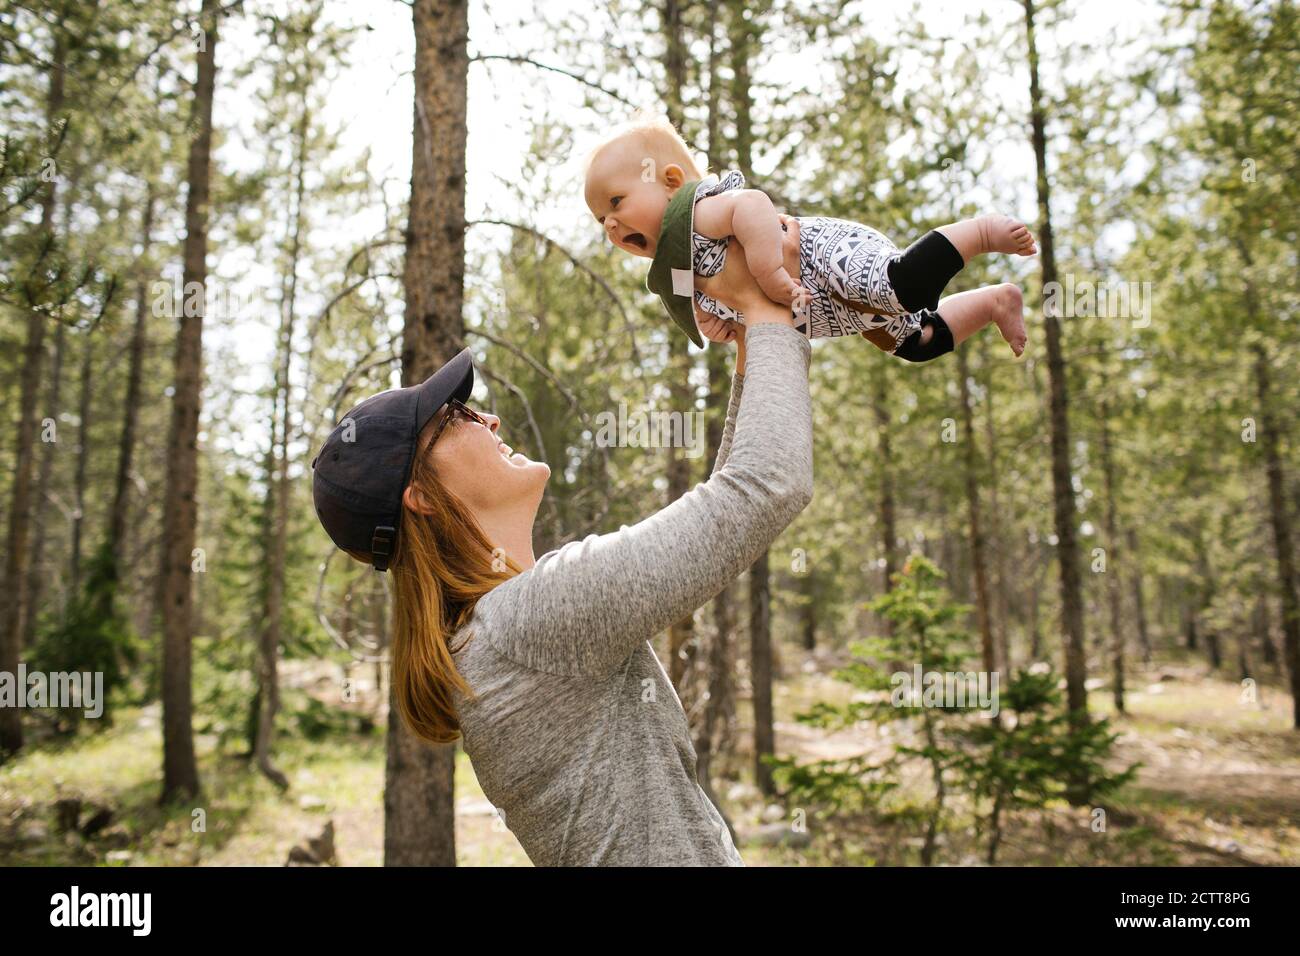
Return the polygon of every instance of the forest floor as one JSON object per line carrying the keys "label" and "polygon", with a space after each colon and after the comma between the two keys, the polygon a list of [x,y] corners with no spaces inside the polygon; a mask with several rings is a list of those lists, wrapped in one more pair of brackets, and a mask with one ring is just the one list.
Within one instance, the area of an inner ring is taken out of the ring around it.
{"label": "forest floor", "polygon": [[[211,733],[196,736],[203,795],[190,806],[163,809],[157,805],[161,750],[158,706],[120,710],[113,725],[67,739],[39,739],[19,758],[0,767],[0,865],[283,865],[291,848],[319,834],[327,821],[333,821],[338,864],[379,865],[382,861],[383,731],[328,734],[318,741],[284,733],[276,760],[291,782],[283,795]],[[1258,703],[1243,703],[1240,684],[1208,675],[1199,662],[1165,662],[1130,674],[1127,713],[1116,720],[1116,767],[1141,762],[1136,779],[1105,804],[1105,830],[1097,832],[1092,811],[1061,804],[1021,813],[1007,823],[999,865],[1271,865],[1300,863],[1300,734],[1290,729],[1290,700],[1278,688],[1262,688]],[[751,782],[743,706],[736,779],[720,781],[715,788],[737,831],[747,865],[893,865],[918,863],[918,828],[877,818],[811,815],[806,827],[791,827],[787,809],[764,801]],[[888,751],[900,741],[872,724],[832,733],[797,723],[794,715],[818,700],[847,701],[853,689],[832,676],[835,658],[786,650],[786,660],[803,665],[776,684],[777,752],[811,760]],[[457,854],[461,865],[528,865],[525,854],[485,800],[466,755],[457,751]],[[970,818],[959,813],[940,837],[938,862],[977,865],[985,855]],[[69,796],[112,811],[111,823],[92,838],[60,831],[56,801]],[[1093,714],[1113,715],[1109,693],[1098,686],[1089,698]],[[916,774],[916,800],[928,798],[924,774]]]}

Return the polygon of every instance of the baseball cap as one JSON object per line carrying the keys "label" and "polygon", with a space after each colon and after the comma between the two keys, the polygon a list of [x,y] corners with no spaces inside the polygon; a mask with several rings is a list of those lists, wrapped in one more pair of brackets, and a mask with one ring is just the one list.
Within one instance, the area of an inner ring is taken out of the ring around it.
{"label": "baseball cap", "polygon": [[365,556],[378,571],[387,570],[402,517],[402,495],[409,480],[419,434],[436,413],[453,398],[464,403],[472,391],[474,378],[471,351],[465,348],[419,385],[387,390],[364,400],[349,411],[331,432],[313,462],[313,499],[317,516],[330,538],[339,548]]}

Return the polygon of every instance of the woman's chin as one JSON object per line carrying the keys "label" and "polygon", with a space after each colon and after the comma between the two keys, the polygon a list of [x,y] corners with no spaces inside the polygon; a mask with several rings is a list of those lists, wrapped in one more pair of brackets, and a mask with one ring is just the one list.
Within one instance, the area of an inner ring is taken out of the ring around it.
{"label": "woman's chin", "polygon": [[533,461],[520,452],[515,452],[508,457],[504,459],[507,470],[513,473],[519,473],[544,483],[550,477],[550,466],[544,462]]}

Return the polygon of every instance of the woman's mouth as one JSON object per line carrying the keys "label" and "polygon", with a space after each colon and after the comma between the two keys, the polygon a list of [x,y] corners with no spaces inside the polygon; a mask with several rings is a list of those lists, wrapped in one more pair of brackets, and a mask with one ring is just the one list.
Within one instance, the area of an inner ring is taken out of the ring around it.
{"label": "woman's mouth", "polygon": [[513,453],[511,447],[502,442],[498,442],[498,450],[502,457],[512,464],[515,464],[514,458],[519,457],[522,461],[527,459],[520,453]]}

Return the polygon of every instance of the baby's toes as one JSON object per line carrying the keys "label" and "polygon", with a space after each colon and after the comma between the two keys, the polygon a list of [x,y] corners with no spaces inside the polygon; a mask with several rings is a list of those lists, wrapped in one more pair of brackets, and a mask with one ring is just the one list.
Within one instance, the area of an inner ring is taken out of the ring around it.
{"label": "baby's toes", "polygon": [[1022,224],[1012,233],[1012,237],[1017,246],[1017,251],[1023,255],[1028,255],[1035,251],[1035,241],[1031,232]]}

